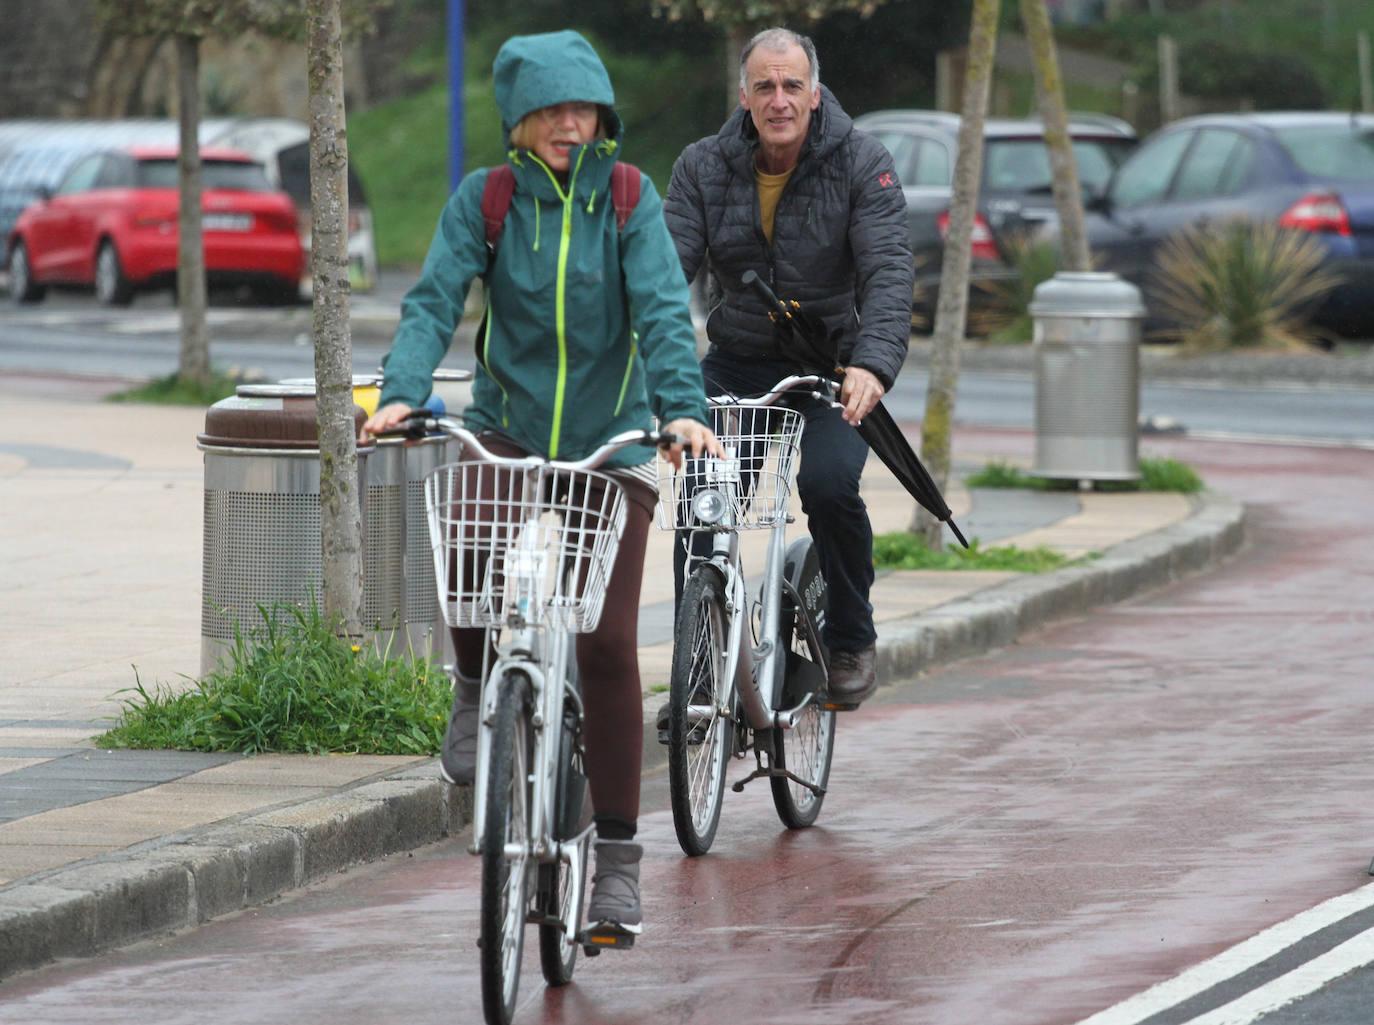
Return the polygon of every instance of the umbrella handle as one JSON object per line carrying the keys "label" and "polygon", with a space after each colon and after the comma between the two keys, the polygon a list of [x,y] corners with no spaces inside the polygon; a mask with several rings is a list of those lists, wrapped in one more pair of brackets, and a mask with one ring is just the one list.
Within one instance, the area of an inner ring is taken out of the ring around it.
{"label": "umbrella handle", "polygon": [[744,272],[740,280],[743,285],[754,290],[776,313],[784,317],[789,316],[786,304],[779,299],[769,286],[753,269]]}

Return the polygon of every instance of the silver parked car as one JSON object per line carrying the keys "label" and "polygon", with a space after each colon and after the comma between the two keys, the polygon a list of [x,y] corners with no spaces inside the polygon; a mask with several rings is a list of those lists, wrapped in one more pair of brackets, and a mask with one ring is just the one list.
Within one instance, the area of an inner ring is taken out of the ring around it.
{"label": "silver parked car", "polygon": [[[954,113],[919,110],[882,110],[857,117],[854,125],[879,139],[892,153],[907,201],[912,246],[917,266],[916,315],[930,324],[938,291],[961,117]],[[1038,233],[1048,221],[1057,220],[1042,121],[1029,119],[990,119],[985,123],[982,178],[972,246],[972,280],[988,282],[1014,275],[1007,258],[1011,241]],[[1069,126],[1084,197],[1096,196],[1137,142],[1134,130],[1123,120],[1103,115],[1073,114]],[[975,290],[970,297],[977,301],[981,293]]]}

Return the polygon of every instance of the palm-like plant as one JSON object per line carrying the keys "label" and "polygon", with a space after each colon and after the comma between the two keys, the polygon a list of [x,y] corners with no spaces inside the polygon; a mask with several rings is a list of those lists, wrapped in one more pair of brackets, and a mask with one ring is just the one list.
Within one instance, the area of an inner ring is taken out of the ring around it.
{"label": "palm-like plant", "polygon": [[1210,350],[1242,347],[1299,351],[1318,340],[1307,318],[1314,307],[1340,280],[1339,273],[1323,266],[1323,251],[1318,241],[1310,235],[1271,223],[1231,220],[1186,231],[1168,240],[1162,247],[1151,292],[1159,308],[1176,326],[1177,334],[1190,349]]}

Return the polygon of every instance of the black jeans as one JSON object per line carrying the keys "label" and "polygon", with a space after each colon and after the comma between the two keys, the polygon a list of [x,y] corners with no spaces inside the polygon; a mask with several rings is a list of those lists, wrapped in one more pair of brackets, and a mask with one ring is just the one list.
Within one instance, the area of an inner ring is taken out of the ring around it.
{"label": "black jeans", "polygon": [[[810,399],[800,405],[806,422],[801,439],[797,486],[801,503],[829,591],[822,639],[831,651],[861,651],[877,640],[869,597],[874,578],[871,524],[858,487],[869,449],[861,434],[842,419],[839,410],[829,409]],[[712,349],[700,363],[708,395],[730,394],[740,397],[761,396],[784,377],[800,371],[789,363],[737,357]],[[675,579],[679,596],[683,587],[686,556],[684,546],[674,545]]]}

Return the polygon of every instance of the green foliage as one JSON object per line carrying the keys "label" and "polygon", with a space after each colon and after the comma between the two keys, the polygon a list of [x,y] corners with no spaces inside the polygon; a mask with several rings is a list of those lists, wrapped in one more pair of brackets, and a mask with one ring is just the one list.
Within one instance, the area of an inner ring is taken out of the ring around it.
{"label": "green foliage", "polygon": [[[299,0],[96,0],[96,18],[103,29],[120,36],[157,36],[180,35],[227,38],[248,32],[284,39],[303,39],[305,34],[305,4]],[[341,13],[345,35],[355,36],[372,30],[378,13],[390,5],[393,0],[342,0]]]}
{"label": "green foliage", "polygon": [[176,373],[152,380],[144,384],[107,396],[106,401],[114,402],[177,405],[208,406],[221,399],[235,394],[237,386],[244,381],[240,376],[221,372],[213,372],[209,382],[204,385],[182,378]]}
{"label": "green foliage", "polygon": [[939,552],[932,552],[921,535],[907,532],[878,535],[874,539],[874,565],[878,569],[922,570],[986,570],[1037,573],[1050,571],[1068,564],[1068,558],[1045,546],[1029,550],[1008,546],[983,549],[977,537],[972,540],[968,549],[952,546]]}
{"label": "green foliage", "polygon": [[183,692],[160,685],[149,691],[137,676],[114,727],[95,740],[103,748],[148,748],[204,751],[428,755],[438,752],[453,695],[446,674],[425,659],[386,659],[367,644],[358,647],[337,636],[318,610],[290,609],[291,616],[282,624],[266,609],[259,608],[265,624],[247,637],[237,630],[228,665]]}
{"label": "green foliage", "polygon": [[[1171,459],[1140,458],[1137,463],[1141,477],[1138,481],[1103,481],[1094,483],[1095,489],[1103,492],[1138,491],[1196,493],[1204,489],[1204,484],[1199,475],[1188,465]],[[1003,461],[993,461],[965,478],[965,485],[970,488],[1006,489],[1017,488],[1048,491],[1077,489],[1077,481],[1043,478],[1029,474]]]}
{"label": "green foliage", "polygon": [[1016,273],[1014,277],[991,282],[975,282],[976,287],[990,295],[988,307],[977,312],[976,323],[970,324],[970,333],[987,335],[991,342],[1017,343],[1031,341],[1033,333],[1033,320],[1029,311],[1037,287],[1054,276],[1060,268],[1060,256],[1057,245],[1049,242],[1034,243],[1028,239],[1010,241],[1008,248],[1009,261]]}
{"label": "green foliage", "polygon": [[1323,246],[1308,233],[1282,228],[1276,224],[1231,220],[1187,231],[1168,240],[1161,250],[1151,291],[1167,318],[1178,325],[1177,331],[1187,346],[1201,351],[1242,347],[1302,351],[1315,339],[1305,317],[1340,280],[1337,273],[1323,266]]}
{"label": "green foliage", "polygon": [[656,0],[652,0],[652,8],[655,14],[676,20],[698,14],[704,21],[727,25],[742,25],[762,27],[777,24],[795,25],[801,28],[831,12],[843,10],[852,10],[867,14],[882,5],[883,0],[770,0]]}

